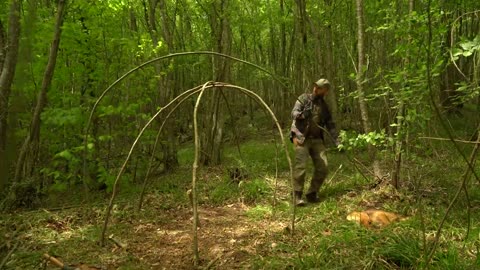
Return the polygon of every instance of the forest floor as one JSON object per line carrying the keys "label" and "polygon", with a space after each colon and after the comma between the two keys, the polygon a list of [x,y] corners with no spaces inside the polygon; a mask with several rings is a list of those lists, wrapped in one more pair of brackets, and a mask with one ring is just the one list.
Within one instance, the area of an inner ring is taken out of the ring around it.
{"label": "forest floor", "polygon": [[[450,206],[460,185],[465,166],[449,153],[437,151],[434,162],[427,163],[429,157],[422,163],[407,161],[401,190],[396,190],[388,185],[377,185],[377,181],[370,179],[366,169],[362,172],[351,164],[344,153],[329,152],[330,175],[321,191],[324,201],[296,209],[295,234],[290,229],[292,213],[289,201],[289,175],[287,161],[273,162],[276,150],[269,142],[247,142],[241,151],[247,159],[239,161],[233,150],[226,150],[224,167],[200,169],[198,182],[199,218],[198,240],[199,260],[198,269],[415,269],[427,266],[431,269],[480,269],[480,216],[476,215],[480,207],[480,189],[475,181],[468,183],[469,197],[458,196],[455,203]],[[113,208],[106,235],[105,245],[101,246],[100,242],[106,207],[110,194],[104,194],[91,202],[72,207],[50,208],[47,202],[44,208],[0,215],[0,234],[4,239],[0,245],[0,255],[12,250],[4,269],[57,269],[41,257],[45,252],[70,265],[84,264],[102,269],[193,269],[193,219],[187,191],[191,183],[191,149],[179,151],[180,168],[175,172],[156,177],[146,194],[141,211],[137,211],[139,189],[131,183],[124,184]],[[349,212],[373,208],[397,213],[410,218],[380,229],[368,229],[345,219]],[[247,173],[240,182],[233,182],[229,175],[230,166],[239,166]],[[57,194],[57,199],[75,201],[64,194]],[[438,235],[438,229],[443,220],[442,231]],[[114,239],[124,247],[117,245],[110,238]]]}
{"label": "forest floor", "polygon": [[[192,269],[194,259],[192,242],[193,220],[191,208],[180,205],[170,208],[165,208],[165,201],[169,200],[173,203],[170,196],[162,194],[148,194],[145,199],[141,212],[135,212],[133,203],[124,201],[114,206],[105,247],[100,246],[99,237],[105,206],[85,206],[63,209],[43,209],[36,211],[28,211],[4,216],[2,220],[2,233],[6,238],[6,242],[10,247],[14,245],[14,238],[21,244],[15,247],[15,251],[6,267],[8,269],[57,269],[51,263],[47,263],[42,257],[43,252],[54,256],[68,265],[75,266],[83,264],[102,269]],[[199,248],[199,268],[228,269],[249,268],[249,261],[256,256],[267,253],[274,248],[279,238],[288,238],[288,220],[275,220],[270,211],[247,204],[239,201],[222,205],[210,205],[206,204],[198,206],[199,216],[198,240]],[[20,237],[16,237],[19,231],[23,232]]]}

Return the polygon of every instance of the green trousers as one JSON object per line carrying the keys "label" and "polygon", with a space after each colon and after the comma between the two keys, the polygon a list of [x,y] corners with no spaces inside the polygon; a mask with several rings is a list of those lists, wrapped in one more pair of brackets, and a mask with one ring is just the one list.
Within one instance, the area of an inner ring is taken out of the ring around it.
{"label": "green trousers", "polygon": [[306,138],[304,144],[300,145],[295,145],[295,156],[294,179],[294,191],[299,191],[303,192],[304,188],[305,179],[306,173],[306,167],[309,156],[312,159],[314,168],[313,176],[307,194],[314,192],[318,192],[321,186],[325,180],[328,173],[328,166],[326,154],[325,152],[326,150],[324,143],[322,139],[316,139]]}

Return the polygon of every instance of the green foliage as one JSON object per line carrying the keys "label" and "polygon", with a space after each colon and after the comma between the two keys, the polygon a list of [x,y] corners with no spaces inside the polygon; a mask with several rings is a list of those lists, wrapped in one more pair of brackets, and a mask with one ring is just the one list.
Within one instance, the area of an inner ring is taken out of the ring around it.
{"label": "green foliage", "polygon": [[263,201],[267,198],[269,198],[272,192],[270,185],[263,179],[255,179],[251,180],[241,181],[238,186],[240,193],[242,197],[247,202],[254,202],[263,200]]}
{"label": "green foliage", "polygon": [[470,264],[466,262],[462,259],[458,249],[453,246],[449,246],[444,250],[436,253],[434,257],[434,261],[433,265],[435,269],[474,269],[478,267],[478,264]]}
{"label": "green foliage", "polygon": [[[258,140],[254,140],[242,145],[240,149],[242,156],[248,156],[253,158],[240,160],[237,148],[233,147],[228,148],[224,153],[226,163],[238,164],[240,167],[245,168],[251,171],[265,170],[274,172],[276,167],[280,170],[288,169],[288,162],[287,162],[283,145],[267,136],[268,139]],[[289,141],[285,142],[290,146],[292,145]],[[275,131],[275,136],[279,136],[276,133],[279,133]]]}
{"label": "green foliage", "polygon": [[254,207],[249,209],[246,213],[246,215],[250,218],[254,220],[263,220],[272,216],[272,208],[271,206],[261,205],[255,205]]}
{"label": "green foliage", "polygon": [[[65,191],[70,185],[75,184],[80,180],[81,158],[81,154],[85,148],[83,146],[79,146],[74,148],[61,151],[56,154],[55,155],[52,162],[47,166],[41,169],[40,173],[47,177],[52,179],[54,184],[49,188],[53,191]],[[87,147],[90,151],[93,147],[93,144],[88,144]]]}
{"label": "green foliage", "polygon": [[41,115],[41,119],[43,124],[43,128],[47,131],[49,130],[62,131],[62,135],[71,134],[68,131],[77,129],[80,126],[84,126],[86,119],[85,114],[85,110],[79,107],[69,108],[64,108],[56,107],[58,108],[47,107]]}
{"label": "green foliage", "polygon": [[459,47],[461,48],[454,48],[452,53],[453,55],[453,60],[458,60],[461,56],[465,57],[469,57],[479,52],[480,52],[480,35],[476,35],[472,40],[469,40],[463,37],[461,41],[459,43]]}
{"label": "green foliage", "polygon": [[216,183],[211,191],[208,191],[208,196],[212,203],[217,204],[221,204],[229,202],[236,200],[235,199],[238,195],[238,186],[234,184],[231,180],[227,178],[222,181]]}
{"label": "green foliage", "polygon": [[107,186],[106,190],[109,194],[110,193],[112,192],[114,183],[116,178],[116,175],[111,172],[107,171],[107,169],[102,166],[101,165],[98,169],[97,180],[99,184],[103,183]]}
{"label": "green foliage", "polygon": [[341,144],[339,145],[339,149],[347,150],[358,149],[366,149],[367,145],[371,145],[383,148],[385,148],[393,145],[393,140],[390,136],[389,138],[383,129],[381,132],[372,131],[367,134],[360,133],[360,135],[354,131],[349,132],[342,130],[340,133]]}
{"label": "green foliage", "polygon": [[391,265],[391,266],[403,268],[410,268],[414,267],[419,264],[422,257],[422,250],[420,246],[420,239],[418,239],[418,235],[414,235],[409,232],[402,234],[394,234],[387,238],[376,247],[376,252],[380,257],[383,260]]}

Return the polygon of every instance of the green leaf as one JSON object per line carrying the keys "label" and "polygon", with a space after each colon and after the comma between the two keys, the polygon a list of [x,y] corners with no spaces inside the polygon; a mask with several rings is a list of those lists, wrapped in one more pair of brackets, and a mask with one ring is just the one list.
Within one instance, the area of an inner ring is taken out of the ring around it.
{"label": "green leaf", "polygon": [[113,137],[109,135],[103,135],[99,136],[99,141],[105,142],[103,141],[109,141],[113,139]]}
{"label": "green leaf", "polygon": [[452,52],[453,56],[457,56],[462,55],[464,51],[463,50],[458,48],[454,48]]}
{"label": "green leaf", "polygon": [[66,190],[67,188],[67,183],[59,181],[56,181],[50,188],[51,191],[56,192],[62,192]]}
{"label": "green leaf", "polygon": [[462,55],[466,57],[471,56],[473,54],[472,51],[464,51]]}
{"label": "green leaf", "polygon": [[63,158],[67,160],[71,160],[73,159],[73,155],[71,154],[69,150],[65,150],[61,152],[56,154],[55,157],[58,157]]}

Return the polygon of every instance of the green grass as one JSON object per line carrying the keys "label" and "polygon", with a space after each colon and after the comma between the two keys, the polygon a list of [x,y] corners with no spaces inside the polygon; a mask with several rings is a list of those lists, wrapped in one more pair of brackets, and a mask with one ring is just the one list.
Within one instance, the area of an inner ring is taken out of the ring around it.
{"label": "green grass", "polygon": [[[328,152],[330,175],[336,174],[323,188],[321,192],[327,199],[320,204],[297,209],[297,231],[294,237],[281,237],[273,249],[252,259],[250,263],[252,269],[416,269],[425,267],[426,258],[431,248],[434,234],[458,185],[465,166],[459,156],[442,148],[439,153],[443,160],[436,160],[432,151],[428,157],[412,155],[413,165],[404,171],[404,178],[400,181],[416,183],[418,190],[405,190],[395,191],[390,189],[373,192],[364,189],[375,181],[366,178],[357,171],[346,155],[353,155],[350,153]],[[287,201],[280,202],[274,209],[271,204],[273,185],[264,179],[274,176],[276,169],[285,176],[288,171],[288,165],[282,145],[275,146],[273,140],[253,141],[242,143],[240,155],[235,145],[226,148],[223,157],[225,167],[231,166],[241,168],[249,172],[249,178],[238,185],[230,180],[227,175],[218,175],[217,180],[210,178],[208,184],[201,184],[202,190],[206,195],[203,203],[226,204],[238,199],[253,205],[245,214],[253,221],[272,218],[283,218],[288,219],[291,213]],[[459,240],[466,236],[467,218],[465,208],[465,196],[461,195],[444,225],[438,248],[429,266],[432,269],[473,269],[480,268],[478,255],[466,255],[465,250],[469,249],[475,251],[479,241],[478,237],[480,222],[474,209],[471,214],[471,231],[466,241]],[[393,225],[381,230],[369,230],[344,220],[349,211],[366,209],[369,204],[391,211],[410,216],[409,220]],[[476,183],[469,186],[470,202],[479,202],[480,193]],[[190,148],[180,151],[182,161],[193,161]],[[367,163],[368,157],[366,152],[353,154],[357,158]],[[421,203],[425,225],[423,225],[418,213]],[[380,155],[387,161],[390,157],[387,151]],[[427,242],[424,244],[422,228],[424,226]],[[290,154],[293,162],[292,148],[289,143]],[[351,198],[347,195],[352,192],[356,195]]]}
{"label": "green grass", "polygon": [[250,209],[246,212],[246,215],[253,220],[261,220],[263,219],[272,217],[273,210],[271,206],[265,205],[256,205],[256,206]]}

